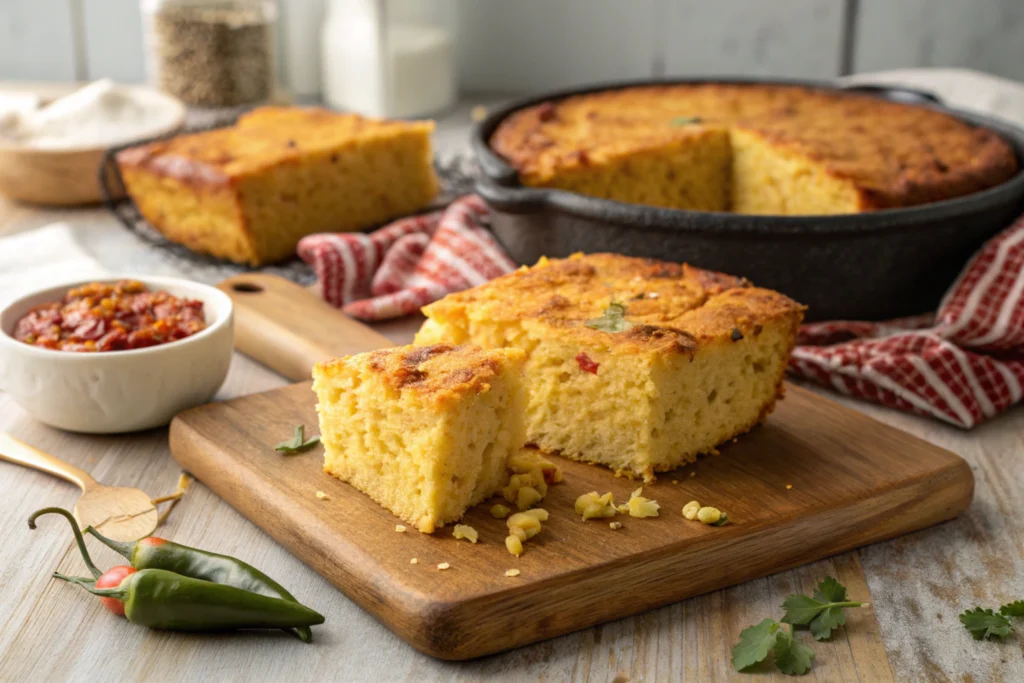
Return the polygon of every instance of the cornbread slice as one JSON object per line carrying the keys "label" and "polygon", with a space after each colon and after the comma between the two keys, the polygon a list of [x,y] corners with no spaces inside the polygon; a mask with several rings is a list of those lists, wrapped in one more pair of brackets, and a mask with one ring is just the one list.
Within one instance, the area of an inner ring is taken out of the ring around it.
{"label": "cornbread slice", "polygon": [[347,482],[426,534],[463,516],[467,508],[497,493],[507,481],[506,459],[520,450],[525,440],[523,420],[525,397],[521,376],[525,354],[517,349],[483,350],[477,347],[438,344],[424,347],[408,346],[381,350],[319,363],[313,371],[321,436],[325,449],[324,471]]}
{"label": "cornbread slice", "polygon": [[316,232],[358,231],[421,209],[434,198],[439,187],[433,169],[430,137],[434,123],[377,120],[315,108],[263,107],[241,117],[234,126],[175,138],[125,150],[116,157],[127,191],[146,220],[169,239],[197,251],[238,262],[259,265],[291,257],[300,238]]}
{"label": "cornbread slice", "polygon": [[[1018,172],[1014,148],[996,132],[977,127],[934,109],[889,101],[864,94],[790,85],[709,83],[633,86],[546,101],[517,111],[500,123],[489,143],[515,167],[525,185],[563,188],[590,196],[683,209],[707,209],[702,197],[724,194],[727,200],[717,210],[740,213],[793,215],[849,213],[915,205],[966,195],[1000,184]],[[729,170],[722,176],[721,137],[728,136],[725,162]]]}
{"label": "cornbread slice", "polygon": [[[753,427],[769,414],[782,390],[783,376],[805,308],[777,292],[756,288],[740,278],[676,264],[605,253],[539,262],[475,288],[448,296],[422,309],[428,318],[416,336],[416,343],[475,343],[487,348],[516,347],[526,352],[525,378],[529,396],[526,412],[527,440],[544,450],[609,467],[618,473],[653,480],[655,472],[674,469]],[[617,324],[620,331],[603,331],[587,324],[608,328],[616,319],[605,314],[614,302],[625,307],[624,321]]]}

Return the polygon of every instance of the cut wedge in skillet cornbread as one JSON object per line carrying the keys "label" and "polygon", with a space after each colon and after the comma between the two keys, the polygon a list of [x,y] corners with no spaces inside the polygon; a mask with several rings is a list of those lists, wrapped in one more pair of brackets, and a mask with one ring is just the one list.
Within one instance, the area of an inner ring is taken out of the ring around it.
{"label": "cut wedge in skillet cornbread", "polygon": [[514,347],[526,352],[525,374],[528,396],[526,423],[528,441],[549,452],[610,467],[617,472],[651,481],[655,472],[674,469],[755,426],[769,414],[782,391],[783,376],[805,308],[780,293],[754,287],[740,278],[676,264],[605,253],[539,262],[475,288],[448,296],[422,309],[428,318],[416,336],[416,343],[473,343],[488,348]]}
{"label": "cut wedge in skillet cornbread", "polygon": [[476,347],[439,344],[421,347],[397,347],[319,363],[313,371],[321,436],[325,449],[324,471],[357,488],[424,533],[432,533],[436,527],[460,519],[469,507],[497,493],[508,482],[507,457],[519,451],[526,441],[523,422],[525,395],[521,377],[525,353],[517,349],[482,350]]}
{"label": "cut wedge in skillet cornbread", "polygon": [[172,138],[125,150],[116,157],[127,191],[145,219],[170,240],[192,249],[240,263],[259,265],[292,257],[299,239],[311,233],[361,230],[426,207],[438,192],[430,143],[433,122],[377,120],[315,108],[263,107],[242,116],[235,126]]}

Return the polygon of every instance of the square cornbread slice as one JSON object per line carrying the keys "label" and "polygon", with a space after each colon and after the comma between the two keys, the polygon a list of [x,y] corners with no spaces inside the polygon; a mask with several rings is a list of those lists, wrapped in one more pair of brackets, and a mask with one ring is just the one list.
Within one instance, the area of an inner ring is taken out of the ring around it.
{"label": "square cornbread slice", "polygon": [[319,363],[313,372],[321,436],[325,449],[324,471],[347,482],[426,534],[463,516],[467,508],[496,494],[508,481],[507,458],[525,445],[524,417],[525,395],[521,377],[525,354],[517,349],[484,350],[477,347],[439,344],[421,347],[409,346],[381,350]]}
{"label": "square cornbread slice", "polygon": [[526,416],[528,441],[549,452],[610,467],[618,473],[653,480],[655,472],[672,470],[755,426],[769,414],[783,389],[782,379],[805,307],[774,291],[756,288],[740,278],[677,264],[605,253],[539,262],[475,288],[448,296],[422,309],[428,318],[416,336],[416,343],[473,343],[488,348],[515,347],[527,352],[525,373],[528,395]]}
{"label": "square cornbread slice", "polygon": [[434,126],[430,121],[394,121],[373,119],[315,108],[263,107],[245,115],[233,126],[174,138],[124,150],[116,159],[128,193],[146,220],[170,240],[197,251],[238,262],[259,265],[292,257],[299,239],[311,233],[361,230],[426,207],[439,189],[433,168],[430,136]]}

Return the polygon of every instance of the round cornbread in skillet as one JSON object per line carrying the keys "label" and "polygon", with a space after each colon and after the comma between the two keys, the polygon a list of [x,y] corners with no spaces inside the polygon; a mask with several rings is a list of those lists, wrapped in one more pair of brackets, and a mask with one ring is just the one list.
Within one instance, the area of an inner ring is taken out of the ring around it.
{"label": "round cornbread in skillet", "polygon": [[972,126],[942,112],[865,95],[796,86],[743,84],[680,84],[633,87],[573,96],[525,108],[505,119],[490,140],[493,148],[514,166],[525,185],[562,188],[590,196],[673,208],[777,215],[850,213],[922,204],[966,195],[998,185],[1017,173],[1017,161],[1011,146],[993,131]]}
{"label": "round cornbread in skillet", "polygon": [[753,427],[769,414],[782,390],[782,379],[805,308],[777,292],[754,287],[740,278],[677,264],[604,253],[543,261],[426,306],[423,310],[428,319],[416,336],[416,344],[471,342],[487,348],[516,347],[526,352],[525,378],[528,395],[526,414],[527,439],[544,450],[607,466],[620,473],[652,480],[656,471],[672,470]]}
{"label": "round cornbread in skillet", "polygon": [[408,346],[381,350],[319,363],[313,371],[321,437],[325,450],[324,471],[351,484],[424,533],[462,517],[467,508],[497,493],[507,482],[506,460],[523,446],[525,439],[523,420],[525,396],[521,377],[524,355],[519,349],[486,350],[466,345],[440,344],[420,347]]}

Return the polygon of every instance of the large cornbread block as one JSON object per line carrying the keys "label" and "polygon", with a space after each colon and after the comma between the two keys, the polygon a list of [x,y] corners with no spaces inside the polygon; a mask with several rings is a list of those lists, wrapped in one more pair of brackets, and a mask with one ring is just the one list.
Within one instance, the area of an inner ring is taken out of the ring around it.
{"label": "large cornbread block", "polygon": [[476,347],[439,344],[422,347],[407,346],[356,355],[316,364],[313,373],[322,443],[325,449],[324,470],[362,491],[425,534],[462,517],[467,508],[494,495],[509,481],[505,461],[525,444],[524,417],[525,395],[521,377],[525,353],[517,349],[482,350]]}
{"label": "large cornbread block", "polygon": [[[683,209],[783,215],[837,214],[916,205],[962,196],[998,185],[1014,175],[1018,166],[1012,146],[995,132],[973,126],[934,109],[889,101],[863,94],[785,85],[705,83],[640,86],[582,94],[525,107],[501,122],[489,143],[517,169],[524,185],[564,188],[590,196]],[[725,196],[721,206],[710,205],[707,197]]]}
{"label": "large cornbread block", "polygon": [[783,388],[783,376],[805,308],[780,293],[754,287],[739,278],[677,264],[605,254],[543,261],[424,307],[427,320],[417,334],[416,343],[473,343],[488,348],[514,347],[526,352],[525,378],[529,396],[526,413],[527,439],[544,450],[609,467],[619,473],[652,481],[655,472],[674,469],[753,427],[770,413]]}
{"label": "large cornbread block", "polygon": [[430,137],[434,123],[378,120],[320,109],[265,107],[242,116],[235,126],[174,138],[126,150],[116,157],[127,191],[147,221],[169,239],[195,250],[237,262],[258,265],[293,257],[298,240],[311,233],[361,230],[426,207],[439,191],[433,167]]}

